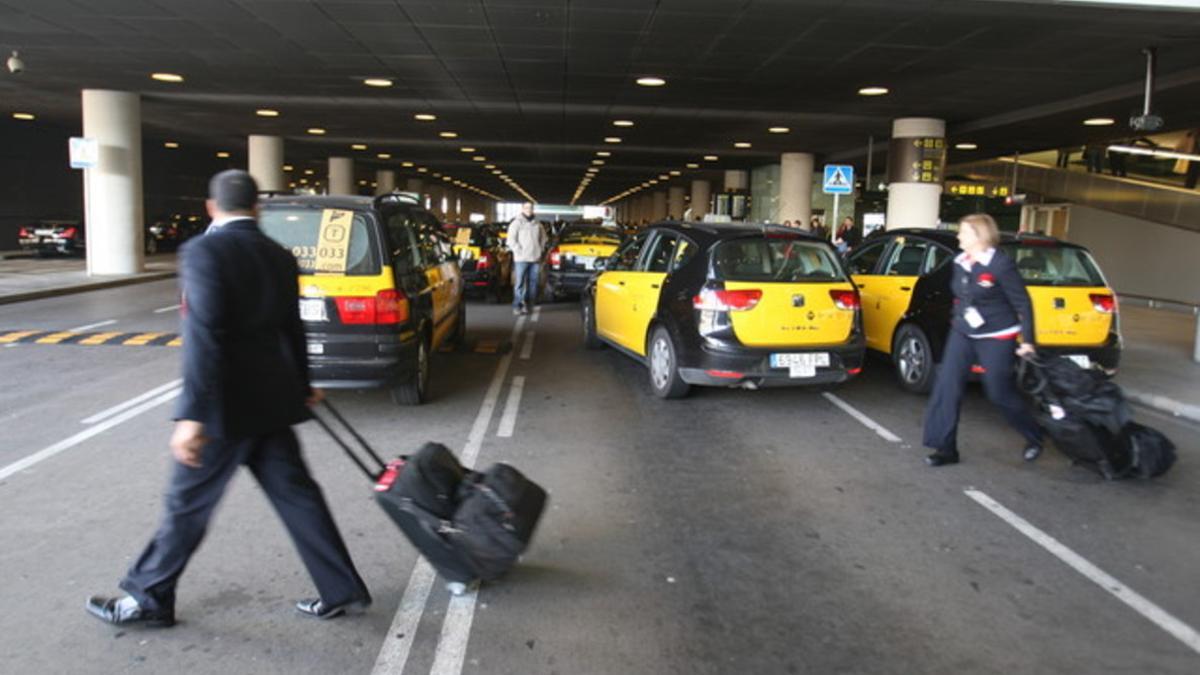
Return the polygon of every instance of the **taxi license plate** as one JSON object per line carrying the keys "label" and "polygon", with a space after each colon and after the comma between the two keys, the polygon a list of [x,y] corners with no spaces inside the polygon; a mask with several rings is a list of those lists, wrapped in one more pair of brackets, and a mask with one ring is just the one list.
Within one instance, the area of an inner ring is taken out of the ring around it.
{"label": "taxi license plate", "polygon": [[772,368],[788,368],[790,378],[802,378],[815,376],[817,367],[828,367],[830,363],[829,353],[778,353],[770,355],[770,364]]}
{"label": "taxi license plate", "polygon": [[302,321],[313,322],[324,322],[328,321],[325,300],[322,298],[302,298],[299,302],[299,308]]}
{"label": "taxi license plate", "polygon": [[574,262],[581,266],[586,270],[590,270],[594,269],[595,262],[596,258],[593,256],[574,256]]}
{"label": "taxi license plate", "polygon": [[1068,358],[1082,368],[1087,369],[1091,368],[1092,365],[1090,359],[1087,355],[1068,355],[1067,358]]}

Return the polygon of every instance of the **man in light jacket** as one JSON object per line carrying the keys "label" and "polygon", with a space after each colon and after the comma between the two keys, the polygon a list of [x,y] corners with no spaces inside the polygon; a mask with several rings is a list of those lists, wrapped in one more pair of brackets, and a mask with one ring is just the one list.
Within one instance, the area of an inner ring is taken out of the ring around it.
{"label": "man in light jacket", "polygon": [[527,202],[522,205],[522,213],[512,220],[507,229],[507,247],[512,252],[514,265],[513,296],[513,315],[529,313],[536,300],[539,280],[538,275],[545,243],[545,234],[540,224],[534,218],[534,208],[532,203]]}

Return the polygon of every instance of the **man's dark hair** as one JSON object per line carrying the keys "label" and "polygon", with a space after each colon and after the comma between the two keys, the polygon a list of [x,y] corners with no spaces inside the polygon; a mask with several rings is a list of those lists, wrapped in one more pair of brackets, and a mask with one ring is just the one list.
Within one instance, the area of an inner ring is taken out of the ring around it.
{"label": "man's dark hair", "polygon": [[231,169],[216,174],[211,180],[209,186],[209,196],[215,203],[217,208],[226,212],[251,211],[257,205],[258,191],[257,183],[251,175],[243,170]]}

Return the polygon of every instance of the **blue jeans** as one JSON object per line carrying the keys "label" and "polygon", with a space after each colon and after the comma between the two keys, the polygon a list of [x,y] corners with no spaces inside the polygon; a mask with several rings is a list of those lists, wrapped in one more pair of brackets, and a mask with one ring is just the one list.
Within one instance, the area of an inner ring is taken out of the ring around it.
{"label": "blue jeans", "polygon": [[540,262],[515,262],[512,304],[515,310],[522,307],[530,308],[534,306],[538,290]]}

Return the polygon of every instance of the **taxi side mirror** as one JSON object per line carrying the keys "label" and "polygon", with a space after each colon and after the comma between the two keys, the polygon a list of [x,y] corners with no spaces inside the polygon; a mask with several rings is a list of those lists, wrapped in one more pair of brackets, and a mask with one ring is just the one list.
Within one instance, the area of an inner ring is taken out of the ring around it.
{"label": "taxi side mirror", "polygon": [[594,271],[603,271],[607,269],[609,262],[609,258],[599,258],[594,261]]}

